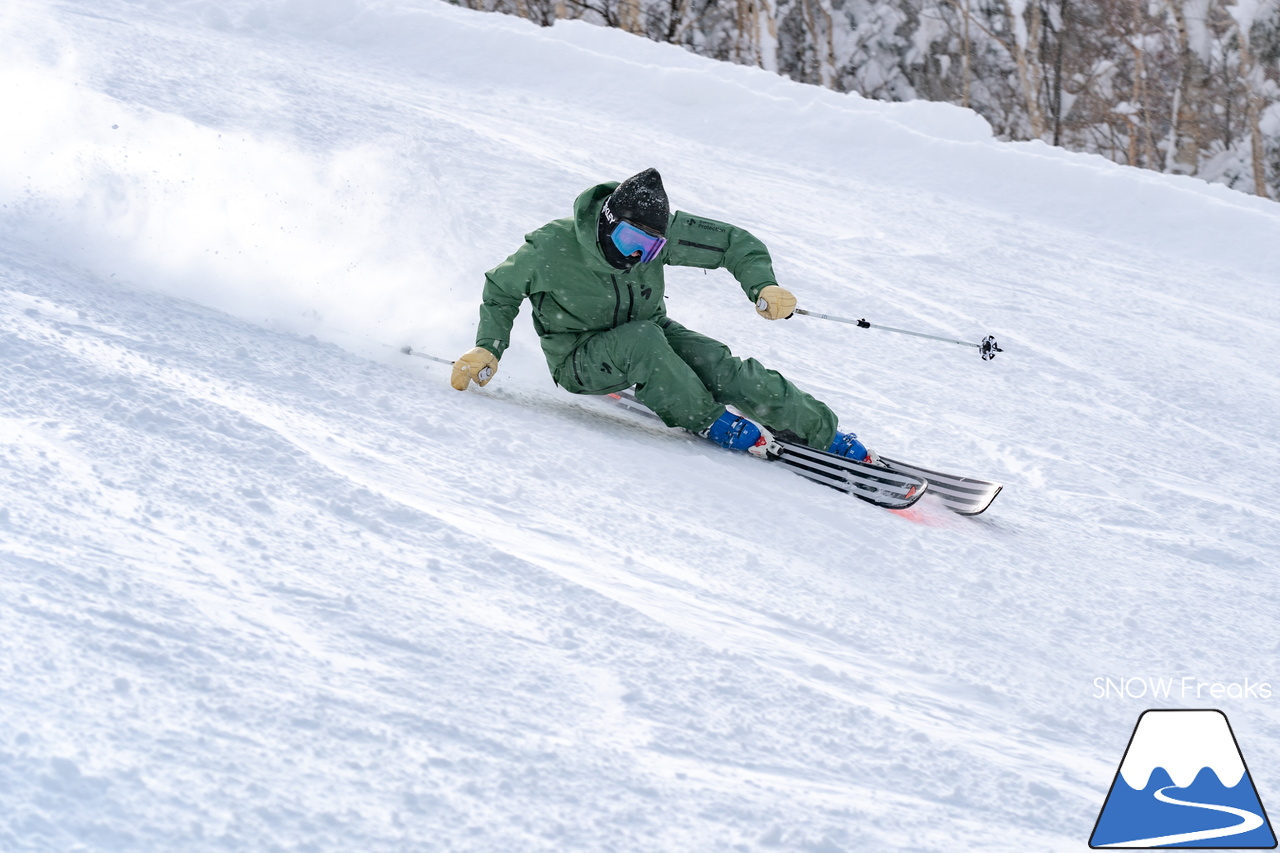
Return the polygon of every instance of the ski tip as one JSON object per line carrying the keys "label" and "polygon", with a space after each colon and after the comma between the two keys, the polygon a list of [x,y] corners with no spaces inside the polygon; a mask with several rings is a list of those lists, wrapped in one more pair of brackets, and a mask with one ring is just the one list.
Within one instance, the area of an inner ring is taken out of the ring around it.
{"label": "ski tip", "polygon": [[411,346],[405,345],[400,348],[400,351],[402,354],[411,355],[413,354],[413,350]]}
{"label": "ski tip", "polygon": [[986,499],[969,508],[958,508],[954,506],[948,507],[960,515],[970,517],[980,515],[988,509],[1004,487],[998,484]]}

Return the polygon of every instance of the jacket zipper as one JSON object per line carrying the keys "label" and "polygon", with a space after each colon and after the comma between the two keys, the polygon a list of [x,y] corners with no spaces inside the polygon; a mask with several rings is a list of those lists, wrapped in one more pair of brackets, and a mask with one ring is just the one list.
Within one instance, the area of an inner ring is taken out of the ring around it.
{"label": "jacket zipper", "polygon": [[613,317],[612,328],[616,328],[618,325],[618,319],[620,307],[620,291],[616,277],[617,276],[611,275],[611,279],[615,293],[615,303]]}

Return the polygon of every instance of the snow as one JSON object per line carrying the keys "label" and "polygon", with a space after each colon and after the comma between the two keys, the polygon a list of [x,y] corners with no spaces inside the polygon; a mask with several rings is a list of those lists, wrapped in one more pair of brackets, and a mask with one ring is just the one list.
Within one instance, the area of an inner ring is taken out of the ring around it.
{"label": "snow", "polygon": [[[1280,377],[1280,207],[1221,187],[1122,167],[1035,143],[999,144],[973,113],[937,103],[875,104],[571,21],[548,29],[434,2],[71,2],[8,5],[0,26],[0,625],[0,848],[7,850],[1081,850],[1139,715],[1146,707],[1219,707],[1229,716],[1264,804],[1280,790],[1280,713],[1271,697],[1096,696],[1095,678],[1277,682],[1277,588]],[[809,309],[969,340],[994,333],[1006,352],[986,364],[972,350],[813,320],[763,323],[725,273],[669,272],[670,314],[783,371],[832,404],[871,446],[898,457],[1005,483],[987,515],[960,519],[926,498],[909,513],[891,514],[553,387],[525,315],[493,384],[459,395],[440,366],[398,354],[401,343],[449,358],[471,347],[481,276],[587,186],[657,166],[677,207],[744,225],[770,244],[780,278]]]}
{"label": "snow", "polygon": [[1269,0],[1241,0],[1226,9],[1236,23],[1240,33],[1251,33],[1254,22],[1257,18],[1259,11],[1265,8]]}

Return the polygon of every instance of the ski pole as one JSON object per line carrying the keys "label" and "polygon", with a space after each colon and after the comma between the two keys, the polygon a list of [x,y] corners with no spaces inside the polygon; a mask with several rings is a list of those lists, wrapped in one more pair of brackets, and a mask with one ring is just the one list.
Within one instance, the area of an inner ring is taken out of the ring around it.
{"label": "ski pole", "polygon": [[983,360],[989,360],[994,358],[996,353],[1004,351],[998,345],[993,336],[988,335],[979,343],[967,342],[930,334],[899,329],[872,323],[864,319],[855,320],[797,308],[794,313],[853,325],[863,328],[875,329],[946,342],[964,346],[970,346],[978,348]]}
{"label": "ski pole", "polygon": [[400,352],[407,355],[411,355],[447,365],[452,365],[455,361],[439,357],[416,351],[410,345],[405,345],[400,348]]}

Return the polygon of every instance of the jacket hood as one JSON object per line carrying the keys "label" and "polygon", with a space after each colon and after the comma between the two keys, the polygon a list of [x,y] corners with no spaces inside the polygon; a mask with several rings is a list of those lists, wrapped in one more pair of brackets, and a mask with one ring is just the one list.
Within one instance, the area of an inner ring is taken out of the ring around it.
{"label": "jacket hood", "polygon": [[580,194],[574,202],[574,228],[577,241],[583,254],[593,269],[601,272],[614,273],[618,272],[605,258],[598,244],[598,222],[604,202],[619,184],[618,182],[606,182],[590,188]]}

